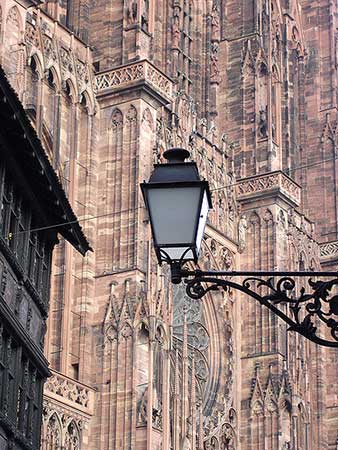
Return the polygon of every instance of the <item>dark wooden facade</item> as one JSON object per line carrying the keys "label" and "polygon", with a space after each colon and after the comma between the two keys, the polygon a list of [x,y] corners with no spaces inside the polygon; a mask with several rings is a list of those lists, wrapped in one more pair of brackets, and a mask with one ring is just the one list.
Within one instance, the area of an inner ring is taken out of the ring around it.
{"label": "dark wooden facade", "polygon": [[51,263],[52,252],[59,232],[76,248],[83,254],[90,248],[64,193],[56,175],[16,95],[8,83],[3,71],[0,69],[0,227],[0,449],[37,450],[40,444],[40,431],[42,412],[42,397],[44,381],[49,374],[48,363],[43,354],[44,337],[48,312]]}

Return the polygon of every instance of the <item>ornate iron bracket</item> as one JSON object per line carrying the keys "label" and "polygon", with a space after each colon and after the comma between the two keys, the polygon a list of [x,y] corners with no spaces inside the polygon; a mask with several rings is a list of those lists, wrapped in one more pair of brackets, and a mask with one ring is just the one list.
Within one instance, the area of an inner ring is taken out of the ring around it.
{"label": "ornate iron bracket", "polygon": [[[202,299],[208,292],[222,289],[226,291],[233,289],[251,297],[270,310],[290,326],[288,330],[295,331],[317,344],[324,346],[338,348],[338,294],[332,294],[331,290],[338,285],[338,274],[333,272],[216,272],[190,271],[181,269],[180,276],[185,280],[187,296],[194,299]],[[301,287],[297,295],[296,290],[296,280],[292,277],[305,277],[309,278],[307,282],[309,286],[309,293],[307,293],[305,287]],[[333,340],[321,337],[316,333],[323,322],[328,330]],[[319,280],[315,282],[312,277],[333,277],[328,281]],[[230,278],[240,276],[245,278],[239,284]],[[174,269],[176,280],[178,275],[178,267]],[[260,277],[269,277],[264,280]]]}

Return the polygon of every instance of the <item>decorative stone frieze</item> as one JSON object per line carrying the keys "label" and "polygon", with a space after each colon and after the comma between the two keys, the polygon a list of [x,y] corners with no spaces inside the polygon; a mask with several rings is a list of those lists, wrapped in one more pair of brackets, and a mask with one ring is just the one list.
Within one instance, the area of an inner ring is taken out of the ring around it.
{"label": "decorative stone frieze", "polygon": [[320,244],[320,257],[323,258],[327,258],[338,257],[338,241],[334,241],[332,242]]}
{"label": "decorative stone frieze", "polygon": [[301,189],[298,184],[281,171],[277,171],[266,174],[254,176],[240,180],[237,184],[237,195],[239,200],[250,199],[254,197],[274,193],[278,193],[282,194],[295,206],[299,206],[301,199]]}
{"label": "decorative stone frieze", "polygon": [[95,88],[98,94],[107,89],[120,89],[139,82],[143,82],[150,85],[158,91],[162,95],[169,100],[172,100],[173,92],[173,85],[172,81],[149,62],[144,60],[144,61],[137,62],[102,73],[97,74],[95,78]]}

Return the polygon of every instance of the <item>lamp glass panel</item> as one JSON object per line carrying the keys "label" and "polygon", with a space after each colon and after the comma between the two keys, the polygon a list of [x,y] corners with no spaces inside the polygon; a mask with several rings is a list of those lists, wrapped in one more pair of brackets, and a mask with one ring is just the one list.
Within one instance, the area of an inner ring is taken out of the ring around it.
{"label": "lamp glass panel", "polygon": [[203,237],[206,224],[209,210],[209,202],[206,190],[204,193],[202,204],[201,212],[200,212],[198,228],[197,232],[196,243],[197,252],[199,253],[200,248]]}
{"label": "lamp glass panel", "polygon": [[193,260],[194,256],[192,250],[188,250],[187,252],[188,247],[170,247],[165,248],[161,248],[165,253],[160,256],[162,256],[162,260],[166,260],[166,255],[164,254],[167,254],[171,260],[181,260],[183,254],[187,251],[186,255],[185,253],[183,260]]}
{"label": "lamp glass panel", "polygon": [[196,227],[196,220],[198,213],[201,191],[200,187],[172,187],[168,188],[159,188],[149,189],[148,194],[148,202],[154,235],[156,244],[160,247],[168,245],[177,244],[177,248],[181,244],[192,244]]}

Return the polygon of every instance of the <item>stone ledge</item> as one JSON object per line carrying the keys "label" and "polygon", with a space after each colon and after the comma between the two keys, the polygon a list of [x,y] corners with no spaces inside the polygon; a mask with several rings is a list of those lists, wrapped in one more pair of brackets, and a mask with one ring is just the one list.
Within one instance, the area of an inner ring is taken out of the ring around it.
{"label": "stone ledge", "polygon": [[95,89],[98,95],[108,90],[112,91],[128,88],[140,83],[144,83],[154,89],[159,94],[167,100],[172,102],[173,96],[173,81],[165,75],[148,61],[144,59],[143,61],[139,61],[107,71],[96,74],[95,79]]}
{"label": "stone ledge", "polygon": [[281,171],[276,171],[265,174],[253,176],[239,180],[236,187],[237,197],[239,201],[248,199],[252,200],[254,197],[274,194],[282,194],[295,206],[299,206],[301,201],[301,187],[293,180]]}

